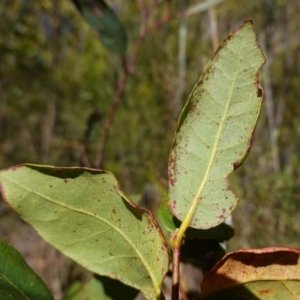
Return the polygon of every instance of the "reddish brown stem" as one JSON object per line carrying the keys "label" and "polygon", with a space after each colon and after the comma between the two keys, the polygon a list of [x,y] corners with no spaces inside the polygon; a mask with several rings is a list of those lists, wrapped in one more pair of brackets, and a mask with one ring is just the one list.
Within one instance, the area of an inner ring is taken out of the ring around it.
{"label": "reddish brown stem", "polygon": [[82,146],[80,147],[81,157],[81,163],[82,163],[84,167],[91,168],[91,165],[87,156],[86,151],[86,146]]}
{"label": "reddish brown stem", "polygon": [[187,12],[180,13],[175,16],[173,16],[172,11],[172,0],[167,0],[167,12],[166,16],[162,19],[156,22],[151,28],[147,29],[147,23],[149,19],[152,15],[154,11],[158,4],[157,2],[147,11],[145,4],[143,0],[138,0],[140,11],[141,16],[140,33],[133,52],[129,60],[128,64],[125,63],[125,59],[123,59],[123,73],[121,78],[118,84],[118,87],[111,110],[108,117],[105,122],[104,127],[104,131],[103,135],[94,163],[94,168],[100,168],[103,158],[105,147],[108,140],[109,136],[110,129],[112,124],[117,110],[121,101],[125,88],[127,81],[129,77],[133,72],[133,67],[135,63],[142,45],[146,37],[154,31],[158,29],[170,21],[174,17],[177,18],[184,18],[190,14]]}
{"label": "reddish brown stem", "polygon": [[180,246],[179,248],[175,246],[174,248],[173,246],[173,252],[172,271],[172,300],[179,300],[179,290],[180,272]]}
{"label": "reddish brown stem", "polygon": [[155,26],[149,31],[147,31],[147,22],[150,16],[148,16],[143,0],[139,0],[139,3],[141,15],[141,21],[139,37],[137,41],[134,49],[128,63],[123,59],[123,73],[118,85],[116,93],[113,104],[108,117],[105,122],[104,127],[104,131],[103,135],[94,163],[94,168],[100,168],[103,158],[105,147],[107,143],[109,136],[111,126],[125,90],[125,87],[129,77],[133,72],[133,67],[136,60],[140,51],[142,45],[147,35],[148,35],[154,30],[162,26],[165,22],[157,22]]}
{"label": "reddish brown stem", "polygon": [[183,285],[179,284],[180,295],[182,299],[183,300],[189,300],[187,295],[186,294],[186,293],[182,287],[182,286]]}
{"label": "reddish brown stem", "polygon": [[129,64],[123,66],[124,71],[121,80],[119,81],[117,90],[113,104],[108,117],[105,122],[104,127],[104,132],[100,145],[96,158],[94,162],[94,167],[96,168],[100,168],[103,158],[103,156],[106,144],[109,137],[110,129],[121,100],[124,93],[125,87],[130,74],[131,74],[133,66],[138,56],[138,54],[142,45],[144,40],[144,36],[140,36],[138,40],[134,51],[131,57]]}

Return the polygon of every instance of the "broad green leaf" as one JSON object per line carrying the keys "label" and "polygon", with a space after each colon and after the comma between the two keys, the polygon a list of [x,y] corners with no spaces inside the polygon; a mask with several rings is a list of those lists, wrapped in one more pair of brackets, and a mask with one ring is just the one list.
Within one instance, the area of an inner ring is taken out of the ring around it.
{"label": "broad green leaf", "polygon": [[38,299],[49,300],[54,299],[44,283],[34,272],[26,263],[22,257],[13,247],[9,245],[5,242],[0,240],[0,300],[31,300]]}
{"label": "broad green leaf", "polygon": [[108,277],[100,276],[96,276],[86,283],[82,283],[77,281],[73,283],[64,296],[63,300],[80,300],[84,299],[89,300],[108,300],[123,299],[132,300],[136,298],[138,291],[132,288],[121,283],[120,281],[114,280]]}
{"label": "broad green leaf", "polygon": [[256,36],[251,21],[246,21],[242,27],[227,37],[220,46],[193,90],[191,95],[181,114],[173,146],[170,153],[168,170],[169,176],[169,205],[172,212],[177,218],[192,227],[200,229],[212,228],[221,223],[230,215],[237,203],[238,199],[229,188],[228,177],[230,173],[242,163],[248,153],[253,132],[260,110],[262,98],[262,92],[258,85],[258,72],[265,60],[263,52],[257,44]]}
{"label": "broad green leaf", "polygon": [[90,2],[85,0],[73,0],[75,5],[88,23],[97,31],[100,40],[107,49],[113,53],[121,56],[125,56],[126,52],[127,42],[127,37],[124,29],[113,10],[102,0],[94,1]]}
{"label": "broad green leaf", "polygon": [[[234,233],[234,229],[226,223],[222,223],[217,226],[212,228],[203,230],[190,227],[188,227],[185,233],[185,237],[188,239],[194,238],[207,239],[214,239],[221,242],[228,240],[233,237]],[[176,229],[180,227],[181,223],[171,212],[168,205],[167,201],[163,201],[163,202],[156,212],[157,218],[164,228],[168,230],[170,233],[175,231]]]}
{"label": "broad green leaf", "polygon": [[168,268],[168,249],[159,227],[151,213],[136,206],[123,195],[114,176],[110,173],[103,171],[84,168],[60,168],[27,164],[14,167],[1,171],[0,176],[1,188],[5,199],[20,216],[34,227],[44,239],[77,262],[95,273],[117,279],[143,292],[147,299],[156,299],[160,294],[160,287]]}
{"label": "broad green leaf", "polygon": [[230,300],[241,299],[256,299],[275,300],[287,299],[291,300],[295,299],[299,299],[300,291],[300,251],[296,249],[277,247],[269,247],[271,248],[241,250],[227,254],[204,278],[199,299],[211,300],[218,299]]}

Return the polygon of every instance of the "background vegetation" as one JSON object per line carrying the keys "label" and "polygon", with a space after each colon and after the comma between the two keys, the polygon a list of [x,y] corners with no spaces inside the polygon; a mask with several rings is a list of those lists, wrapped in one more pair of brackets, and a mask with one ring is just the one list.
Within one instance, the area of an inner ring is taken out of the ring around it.
{"label": "background vegetation", "polygon": [[[299,158],[300,140],[299,98],[300,94],[300,64],[299,57],[300,41],[299,0],[258,0],[248,1],[234,0],[214,1],[180,0],[171,3],[173,14],[163,26],[155,26],[168,15],[168,1],[131,1],[109,0],[108,4],[113,8],[127,33],[128,43],[128,57],[134,51],[142,27],[140,5],[157,6],[148,23],[149,28],[157,27],[143,42],[134,67],[134,72],[129,76],[121,102],[111,127],[101,166],[115,174],[125,192],[134,195],[143,195],[144,204],[149,206],[149,199],[159,200],[167,184],[167,160],[179,113],[189,94],[218,43],[231,31],[240,26],[244,19],[252,18],[261,44],[268,58],[268,64],[263,68],[262,85],[265,91],[265,98],[260,119],[255,132],[251,151],[245,163],[232,177],[231,184],[240,198],[240,203],[232,216],[237,235],[228,243],[229,250],[250,247],[281,245],[299,248],[300,220],[297,214],[300,207],[300,162]],[[123,73],[121,59],[100,43],[97,35],[80,15],[71,1],[55,0],[1,0],[0,8],[0,169],[24,162],[64,166],[85,166],[88,159],[93,166],[103,134],[104,124],[112,106],[119,81]],[[63,258],[59,256],[53,270],[53,260],[59,255],[39,240],[30,229],[20,229],[21,221],[17,221],[2,202],[0,221],[0,237],[9,241],[28,259],[30,264],[42,275],[58,299],[61,290],[65,288],[52,278],[65,276],[56,272],[62,268]],[[202,2],[220,2],[212,9],[184,18],[179,18],[175,13]],[[62,282],[67,286],[69,277]],[[76,269],[71,276],[76,277]]]}

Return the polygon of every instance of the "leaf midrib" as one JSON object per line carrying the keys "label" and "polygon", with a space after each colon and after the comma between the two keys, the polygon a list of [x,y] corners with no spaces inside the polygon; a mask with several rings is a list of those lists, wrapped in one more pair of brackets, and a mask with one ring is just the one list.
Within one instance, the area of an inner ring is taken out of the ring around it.
{"label": "leaf midrib", "polygon": [[217,134],[214,145],[213,146],[210,159],[204,176],[200,186],[195,197],[194,198],[190,209],[187,214],[185,218],[187,223],[190,224],[198,205],[200,201],[200,197],[208,180],[211,171],[218,147],[219,141],[220,141],[220,137],[224,127],[224,124],[226,120],[231,102],[232,97],[234,88],[236,84],[238,72],[240,64],[240,58],[245,46],[245,37],[243,37],[242,46],[240,49],[238,59],[238,65],[237,63],[234,79],[231,85],[230,93],[229,94],[227,98],[227,102],[219,128]]}
{"label": "leaf midrib", "polygon": [[19,291],[19,293],[23,295],[25,299],[31,300],[24,294],[24,292],[17,287],[14,283],[7,278],[7,276],[6,276],[2,273],[0,273],[0,276],[6,280],[6,281],[18,291]]}
{"label": "leaf midrib", "polygon": [[22,188],[26,191],[30,193],[34,194],[57,205],[73,211],[79,213],[84,214],[99,220],[100,221],[101,221],[109,226],[121,235],[128,243],[137,254],[149,275],[153,284],[155,290],[155,294],[158,295],[160,294],[160,291],[158,287],[159,285],[155,279],[155,275],[151,272],[151,268],[143,257],[143,256],[140,252],[128,238],[119,229],[109,222],[102,218],[91,213],[83,211],[81,211],[72,207],[70,207],[62,203],[57,202],[54,200],[46,196],[42,195],[27,188],[23,185],[18,182],[13,180],[6,177],[6,178],[9,182],[13,183]]}

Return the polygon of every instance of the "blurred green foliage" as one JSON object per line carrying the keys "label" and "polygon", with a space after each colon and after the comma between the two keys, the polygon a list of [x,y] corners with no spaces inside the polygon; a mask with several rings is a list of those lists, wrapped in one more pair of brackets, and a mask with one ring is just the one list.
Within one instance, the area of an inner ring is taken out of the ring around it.
{"label": "blurred green foliage", "polygon": [[[81,148],[85,133],[89,132],[87,154],[91,162],[95,157],[103,132],[104,122],[110,111],[119,79],[122,73],[121,59],[103,47],[96,34],[82,18],[71,1],[53,0],[26,1],[22,0],[2,0],[0,6],[0,168],[25,162],[72,166],[82,165]],[[271,95],[268,99],[273,106],[271,110],[272,116],[268,115],[265,101],[249,156],[244,164],[234,175],[231,184],[241,200],[233,216],[237,234],[229,244],[229,249],[277,245],[300,247],[300,220],[297,214],[300,206],[300,167],[298,138],[300,134],[299,108],[298,101],[300,93],[299,53],[300,41],[299,1],[267,0],[242,1],[234,0],[225,0],[214,9],[220,40],[247,18],[252,18],[260,39],[265,38],[265,48],[268,59]],[[147,181],[166,186],[168,153],[172,142],[180,109],[175,101],[179,86],[185,86],[178,103],[182,106],[213,52],[213,35],[211,15],[205,12],[187,18],[187,30],[186,41],[179,40],[180,19],[174,18],[148,36],[143,44],[111,129],[110,137],[104,155],[104,168],[115,173],[126,193],[141,193]],[[137,1],[110,0],[106,2],[113,8],[124,27],[128,38],[128,54],[132,52],[140,30],[140,14]],[[178,72],[178,43],[186,42],[186,74],[182,83]],[[157,6],[154,18],[160,20],[167,12],[166,4],[162,3]],[[100,116],[93,119],[93,131],[88,131],[88,126],[91,116]],[[174,1],[172,10],[177,11],[179,2]],[[186,7],[199,1],[186,0]],[[274,161],[279,162],[279,169],[274,168]],[[270,119],[273,115],[275,122],[270,127]],[[263,77],[262,86],[266,87],[267,81]],[[144,1],[148,6],[152,1]]]}

